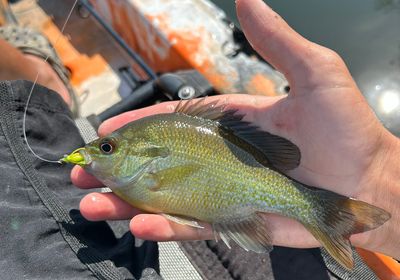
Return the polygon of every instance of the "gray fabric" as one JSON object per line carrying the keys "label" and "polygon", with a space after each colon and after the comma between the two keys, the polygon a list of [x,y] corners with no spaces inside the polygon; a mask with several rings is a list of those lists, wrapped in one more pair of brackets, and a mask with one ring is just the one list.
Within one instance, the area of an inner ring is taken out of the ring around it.
{"label": "gray fabric", "polygon": [[[89,222],[82,217],[78,209],[80,199],[89,192],[73,187],[69,179],[71,166],[45,163],[32,156],[27,149],[22,137],[22,117],[27,96],[32,86],[30,82],[17,81],[13,82],[0,82],[0,233],[0,263],[1,279],[137,279],[142,278],[152,280],[161,279],[158,275],[158,254],[156,242],[145,242],[139,247],[135,247],[135,240],[128,231],[128,222]],[[32,147],[37,153],[46,158],[54,158],[83,145],[82,141],[66,106],[58,95],[40,86],[35,86],[27,117],[27,136]]]}
{"label": "gray fabric", "polygon": [[166,280],[201,280],[203,279],[181,249],[178,242],[159,242],[159,250],[160,272],[161,276]]}
{"label": "gray fabric", "polygon": [[340,266],[338,264],[327,252],[325,249],[321,249],[322,254],[324,261],[327,266],[328,270],[340,279],[347,280],[356,280],[360,279],[365,280],[379,280],[375,274],[365,263],[357,252],[357,251],[353,249],[354,265],[354,269],[351,271],[346,270]]}
{"label": "gray fabric", "polygon": [[75,123],[78,129],[81,136],[85,143],[88,143],[97,139],[98,137],[96,130],[86,118],[82,117],[81,118],[75,119]]}
{"label": "gray fabric", "polygon": [[373,272],[363,263],[358,254],[354,254],[355,260],[355,269],[351,272],[347,271],[342,268],[328,255],[317,248],[309,249],[298,249],[275,246],[273,251],[269,254],[258,254],[246,251],[231,243],[232,249],[228,249],[226,245],[222,242],[206,241],[196,241],[194,242],[181,242],[181,246],[186,254],[201,276],[205,279],[217,279],[232,280],[241,279],[264,280],[334,280],[338,279],[345,280],[373,280],[377,279]]}

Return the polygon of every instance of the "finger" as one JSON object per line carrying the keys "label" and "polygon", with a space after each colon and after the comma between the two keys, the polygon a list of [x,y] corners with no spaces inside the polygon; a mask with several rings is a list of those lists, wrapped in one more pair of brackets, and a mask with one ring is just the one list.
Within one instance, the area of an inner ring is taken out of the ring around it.
{"label": "finger", "polygon": [[138,209],[134,208],[126,202],[111,193],[92,193],[87,195],[81,200],[80,205],[80,210],[83,216],[87,219],[91,221],[114,220],[119,220],[130,219],[137,214],[141,213]]}
{"label": "finger", "polygon": [[[134,217],[130,223],[130,229],[133,234],[140,239],[158,241],[200,240],[208,240],[215,239],[213,231],[210,225],[205,223],[200,224],[205,227],[202,229],[179,224],[168,220],[162,216],[153,214],[141,214]],[[293,220],[281,216],[269,214],[264,215],[266,226],[272,231],[271,233],[272,241],[274,245],[302,248],[317,247],[319,244],[314,237],[309,234],[301,224]]]}
{"label": "finger", "polygon": [[71,172],[71,180],[74,185],[78,187],[83,189],[94,188],[102,187],[104,185],[93,176],[85,171],[82,167],[78,166],[74,166],[74,167]]}
{"label": "finger", "polygon": [[258,53],[271,63],[286,76],[291,84],[302,80],[306,78],[312,78],[312,73],[316,72],[321,73],[321,66],[332,67],[339,67],[341,71],[346,68],[340,58],[332,51],[322,47],[307,40],[295,31],[276,13],[261,0],[237,0],[237,12],[240,23],[247,38]]}
{"label": "finger", "polygon": [[[144,214],[139,210],[131,206],[111,193],[91,193],[83,198],[80,204],[80,211],[85,218],[91,221],[114,220],[123,220],[132,218],[130,225],[131,232],[137,237],[144,240],[165,241],[194,240],[210,240],[215,238],[214,234],[210,225],[206,223],[200,223],[204,228],[202,229],[178,224],[167,219],[162,216],[153,214]],[[298,222],[288,218],[273,214],[262,214],[266,225],[271,232],[272,241],[274,245],[301,248],[307,248],[320,246],[319,242]],[[352,240],[356,242],[361,237],[356,234]]]}
{"label": "finger", "polygon": [[[85,218],[91,221],[114,220],[121,220],[132,219],[130,223],[130,230],[136,237],[147,240],[162,241],[193,240],[207,240],[215,238],[211,227],[208,223],[199,222],[205,229],[201,229],[175,223],[159,215],[151,214],[144,214],[139,210],[133,207],[118,197],[111,193],[91,193],[82,199],[80,205],[80,211]],[[320,245],[315,239],[301,224],[294,220],[274,214],[262,214],[265,221],[265,225],[271,232],[272,243],[276,245],[303,248],[314,247]]]}
{"label": "finger", "polygon": [[258,53],[280,70],[286,74],[292,72],[290,71],[302,58],[304,54],[312,44],[296,32],[276,13],[261,0],[236,0],[238,18],[246,36]]}
{"label": "finger", "polygon": [[[240,112],[246,114],[245,118],[249,121],[258,120],[257,114],[259,110],[264,110],[272,105],[283,97],[275,97],[255,96],[235,94],[233,95],[224,95],[207,97],[205,104],[218,100],[220,105],[227,105],[227,108],[231,109],[235,108],[240,110]],[[99,135],[103,136],[107,135],[115,130],[132,121],[145,117],[156,114],[173,112],[178,102],[166,102],[145,108],[124,113],[103,122],[99,129]]]}

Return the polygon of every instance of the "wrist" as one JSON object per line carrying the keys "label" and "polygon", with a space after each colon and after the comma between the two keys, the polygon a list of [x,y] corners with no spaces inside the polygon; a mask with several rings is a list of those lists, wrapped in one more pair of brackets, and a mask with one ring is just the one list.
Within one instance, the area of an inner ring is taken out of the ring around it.
{"label": "wrist", "polygon": [[353,235],[351,239],[354,245],[374,251],[380,252],[400,259],[400,245],[397,241],[400,234],[400,148],[400,140],[384,129],[376,154],[364,176],[361,187],[363,191],[357,196],[357,198],[385,210],[391,214],[391,218],[385,224],[374,230],[365,233]]}

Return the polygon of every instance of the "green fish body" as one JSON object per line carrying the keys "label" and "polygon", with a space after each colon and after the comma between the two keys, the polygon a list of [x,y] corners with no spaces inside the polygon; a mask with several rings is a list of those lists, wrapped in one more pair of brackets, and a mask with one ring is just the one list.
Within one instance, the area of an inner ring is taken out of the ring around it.
{"label": "green fish body", "polygon": [[386,211],[363,202],[354,200],[328,191],[319,190],[305,186],[286,176],[281,172],[297,167],[300,161],[300,153],[297,147],[286,139],[261,131],[256,127],[242,120],[242,116],[231,110],[226,111],[214,103],[204,105],[202,100],[196,103],[179,105],[175,113],[154,115],[130,123],[106,137],[94,141],[78,152],[84,160],[83,167],[109,187],[117,195],[134,206],[149,212],[162,214],[173,221],[193,227],[201,227],[196,221],[211,223],[215,233],[229,245],[229,240],[233,240],[245,249],[257,252],[267,252],[272,248],[268,228],[259,213],[276,213],[296,220],[303,224],[340,264],[348,268],[353,267],[352,252],[348,238],[352,234],[376,228],[391,217]]}

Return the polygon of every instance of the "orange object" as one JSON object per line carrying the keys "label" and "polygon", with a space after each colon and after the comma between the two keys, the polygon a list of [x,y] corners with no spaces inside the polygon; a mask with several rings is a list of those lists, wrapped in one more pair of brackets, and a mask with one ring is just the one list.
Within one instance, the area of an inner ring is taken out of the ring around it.
{"label": "orange object", "polygon": [[235,53],[236,44],[233,38],[232,30],[224,20],[222,11],[208,2],[196,0],[170,0],[166,1],[160,0],[115,0],[111,1],[91,0],[97,11],[103,16],[134,50],[138,52],[155,72],[172,72],[185,69],[197,69],[213,86],[220,93],[245,93],[263,95],[278,95],[284,93],[283,89],[287,84],[286,80],[266,63],[256,58],[243,53]]}
{"label": "orange object", "polygon": [[47,36],[55,48],[61,59],[66,67],[70,70],[71,74],[70,81],[72,85],[77,86],[90,77],[99,75],[107,68],[108,64],[100,54],[96,54],[92,57],[79,53],[70,42],[67,37],[64,36],[53,22],[49,20],[44,24],[42,28],[42,32]]}
{"label": "orange object", "polygon": [[371,252],[360,248],[356,248],[357,252],[358,252],[365,262],[375,273],[381,280],[395,280],[400,279],[400,266],[399,262],[390,257],[383,255],[383,254]]}
{"label": "orange object", "polygon": [[275,86],[273,82],[271,80],[265,79],[262,75],[256,74],[249,80],[247,87],[247,88],[251,89],[253,89],[249,91],[249,95],[250,94],[261,92],[265,92],[265,95],[274,95],[274,90]]}

